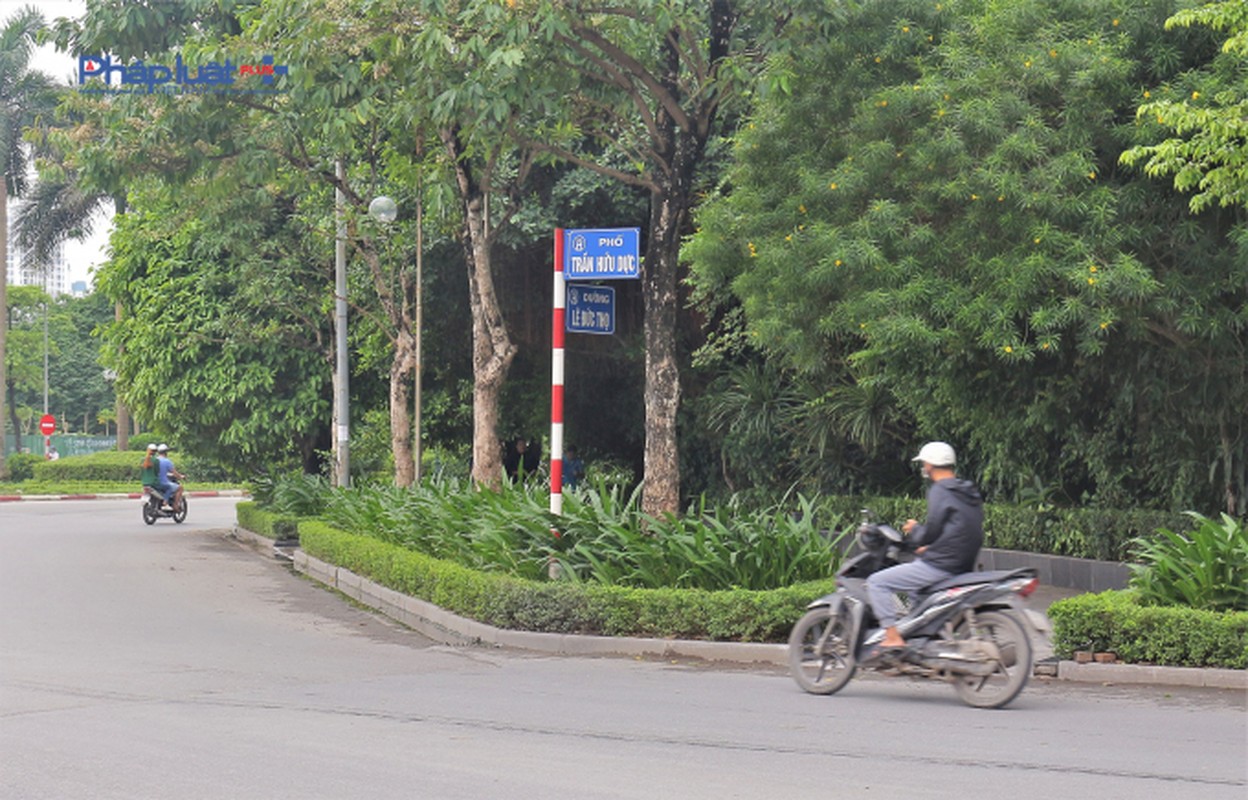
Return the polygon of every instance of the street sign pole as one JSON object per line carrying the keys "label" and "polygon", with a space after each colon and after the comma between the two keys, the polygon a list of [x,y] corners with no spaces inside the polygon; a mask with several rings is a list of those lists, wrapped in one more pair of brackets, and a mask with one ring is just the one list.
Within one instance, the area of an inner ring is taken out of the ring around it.
{"label": "street sign pole", "polygon": [[[550,512],[559,516],[562,510],[564,423],[565,333],[567,329],[567,280],[623,280],[640,278],[640,228],[588,229],[570,229],[556,228],[554,232],[552,322],[551,456]],[[593,324],[586,324],[587,316],[582,317],[574,328],[574,332],[609,334],[614,332],[614,292],[593,287],[582,293],[595,295],[592,305]]]}
{"label": "street sign pole", "polygon": [[554,239],[553,295],[552,312],[552,368],[551,413],[550,508],[553,515],[560,515],[562,511],[562,479],[564,404],[564,353],[566,293],[563,264],[564,260],[564,229],[556,228]]}
{"label": "street sign pole", "polygon": [[51,445],[51,435],[56,431],[56,421],[54,416],[46,412],[40,419],[39,427],[40,431],[45,437],[45,460],[50,453]]}

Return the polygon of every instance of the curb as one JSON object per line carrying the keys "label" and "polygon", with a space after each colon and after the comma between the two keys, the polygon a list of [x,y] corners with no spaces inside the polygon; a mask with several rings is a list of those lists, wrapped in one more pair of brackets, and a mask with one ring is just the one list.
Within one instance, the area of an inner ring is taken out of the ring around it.
{"label": "curb", "polygon": [[1133,664],[1105,664],[1091,663],[1083,664],[1072,661],[1059,661],[1057,667],[1057,679],[1076,682],[1124,685],[1165,685],[1186,687],[1248,690],[1248,671],[1214,668],[1169,667]]}
{"label": "curb", "polygon": [[[0,495],[0,502],[46,502],[50,501],[120,499],[142,499],[143,495],[140,491],[132,493],[76,494],[50,495]],[[250,496],[244,490],[207,490],[187,492],[186,496],[193,498],[239,497]]]}
{"label": "curb", "polygon": [[[557,655],[590,656],[633,656],[688,657],[711,661],[788,666],[788,648],[785,644],[721,642],[543,633],[502,629],[456,615],[431,603],[399,593],[343,568],[319,560],[298,549],[288,550],[276,548],[274,541],[236,525],[231,536],[258,549],[270,549],[291,560],[294,570],[434,640],[451,645],[483,644]],[[1078,664],[1072,661],[1059,661],[1054,680],[1082,683],[1149,685],[1248,690],[1248,671],[1120,664]]]}

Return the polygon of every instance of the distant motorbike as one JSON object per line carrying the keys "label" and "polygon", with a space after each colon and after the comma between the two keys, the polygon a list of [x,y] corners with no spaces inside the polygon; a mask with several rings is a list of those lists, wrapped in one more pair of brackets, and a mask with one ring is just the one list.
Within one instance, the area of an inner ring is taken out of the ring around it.
{"label": "distant motorbike", "polygon": [[167,497],[156,488],[149,486],[144,486],[142,512],[144,522],[149,525],[153,525],[157,519],[168,518],[179,524],[185,521],[187,514],[187,497],[184,491],[179,510],[175,511],[172,506],[172,497]]}
{"label": "distant motorbike", "polygon": [[911,548],[903,535],[891,526],[874,522],[866,509],[855,537],[861,553],[847,560],[838,572],[838,588],[834,593],[813,601],[788,637],[790,668],[795,681],[808,693],[830,695],[842,689],[860,668],[884,674],[950,682],[963,702],[975,707],[996,708],[1008,704],[1025,688],[1033,669],[1033,652],[1029,631],[1034,628],[1026,612],[1025,599],[1039,586],[1034,568],[959,574],[925,588],[896,626],[907,641],[906,648],[878,648],[884,633],[874,615],[864,589],[867,576],[901,562]]}

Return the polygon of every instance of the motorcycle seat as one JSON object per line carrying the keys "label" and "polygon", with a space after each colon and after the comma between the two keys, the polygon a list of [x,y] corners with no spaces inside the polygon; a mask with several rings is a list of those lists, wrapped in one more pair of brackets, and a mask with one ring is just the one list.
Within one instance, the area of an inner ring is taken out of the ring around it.
{"label": "motorcycle seat", "polygon": [[921,594],[930,594],[959,586],[997,582],[1016,577],[1033,577],[1037,574],[1033,567],[1023,567],[1014,569],[964,573],[955,575],[928,586],[921,590]]}

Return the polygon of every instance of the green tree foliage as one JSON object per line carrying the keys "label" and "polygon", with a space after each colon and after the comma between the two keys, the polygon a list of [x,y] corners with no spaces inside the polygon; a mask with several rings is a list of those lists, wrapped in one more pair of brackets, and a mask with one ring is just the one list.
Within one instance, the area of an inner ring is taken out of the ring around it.
{"label": "green tree foliage", "polygon": [[1164,82],[1202,54],[1202,43],[1163,32],[1170,3],[979,0],[939,3],[892,0],[847,8],[842,19],[809,19],[805,39],[769,62],[769,92],[736,140],[736,163],[721,193],[699,216],[700,230],[687,248],[701,292],[742,303],[746,341],[828,386],[855,385],[896,399],[883,423],[913,427],[912,438],[941,437],[959,443],[967,467],[991,488],[1012,493],[1034,476],[1067,500],[1185,507],[1245,504],[1248,388],[1243,375],[1247,236],[1235,217],[1215,213],[1193,218],[1176,196],[1117,168],[1119,154],[1138,137],[1134,111],[1144,87]]}
{"label": "green tree foliage", "polygon": [[[21,431],[18,409],[20,405],[42,409],[44,340],[43,335],[44,314],[48,309],[49,297],[42,289],[32,286],[11,286],[8,291],[5,323],[8,329],[8,343],[5,374],[6,380],[5,392],[9,403],[9,419],[15,432]],[[49,324],[50,330],[61,330],[64,315],[57,314],[56,325]],[[55,353],[55,343],[50,343],[49,348]]]}
{"label": "green tree foliage", "polygon": [[316,301],[324,290],[324,275],[301,265],[315,262],[301,246],[303,230],[288,197],[261,190],[240,191],[232,204],[201,204],[193,195],[180,200],[156,188],[134,195],[134,210],[117,220],[113,240],[113,256],[97,278],[100,290],[126,307],[129,313],[106,330],[109,358],[130,405],[147,424],[178,442],[193,443],[196,454],[245,474],[292,459],[309,466],[329,412],[329,370],[322,343],[328,319],[316,313]]}
{"label": "green tree foliage", "polygon": [[59,297],[56,304],[64,309],[66,323],[54,339],[57,355],[50,360],[49,379],[52,408],[78,431],[89,432],[96,427],[100,414],[105,411],[111,412],[115,423],[114,394],[106,378],[101,359],[101,342],[96,331],[113,321],[114,310],[107,297],[97,292],[82,298]]}
{"label": "green tree foliage", "polygon": [[[102,295],[75,298],[64,296],[52,299],[38,287],[14,286],[9,288],[8,306],[9,342],[7,372],[10,419],[16,430],[21,407],[42,412],[44,387],[45,315],[47,331],[49,410],[65,424],[84,431],[93,428],[101,408],[112,403],[112,393],[104,377],[99,358],[100,343],[93,333],[97,327],[111,320],[113,312]],[[23,422],[19,427],[26,430],[30,426]]]}
{"label": "green tree foliage", "polygon": [[1193,194],[1189,205],[1195,214],[1214,205],[1248,207],[1248,18],[1248,0],[1226,0],[1191,9],[1184,9],[1166,21],[1167,29],[1186,28],[1196,25],[1207,26],[1227,36],[1220,53],[1206,68],[1177,75],[1173,80],[1145,94],[1152,100],[1139,107],[1140,120],[1170,130],[1174,135],[1158,143],[1135,146],[1121,155],[1124,164],[1144,163],[1144,169],[1150,176],[1174,176],[1175,189]]}

